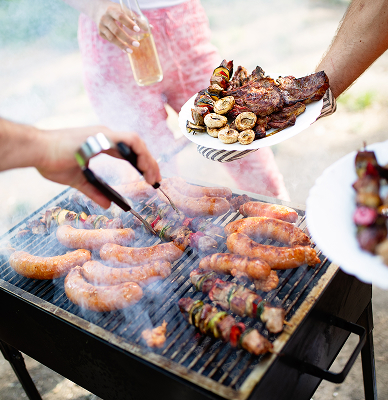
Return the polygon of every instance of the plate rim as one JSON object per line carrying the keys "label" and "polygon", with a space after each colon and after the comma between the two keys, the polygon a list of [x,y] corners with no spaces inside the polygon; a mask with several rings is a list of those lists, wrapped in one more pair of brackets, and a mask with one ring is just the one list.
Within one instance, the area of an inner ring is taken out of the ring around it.
{"label": "plate rim", "polygon": [[[373,255],[361,249],[358,244],[356,237],[356,227],[353,221],[353,213],[356,208],[355,199],[355,192],[352,186],[357,177],[354,165],[354,161],[357,151],[352,151],[336,161],[324,170],[310,190],[306,203],[306,223],[309,231],[315,243],[322,252],[345,272],[356,277],[364,282],[372,284],[384,289],[388,289],[388,268],[377,255]],[[345,243],[349,243],[349,248],[340,249],[341,243],[334,246],[335,236],[329,237],[330,227],[333,223],[340,227],[344,224],[353,227],[352,231],[342,232],[345,236]],[[388,140],[366,146],[366,150],[376,151],[376,156],[380,164],[388,163]],[[322,222],[323,217],[318,216],[318,212],[323,214],[334,209],[341,210],[346,221],[332,220],[334,214],[329,214],[329,218],[325,217],[326,222]],[[327,200],[329,191],[337,187],[341,189],[345,196],[334,196],[334,202],[321,206],[323,200]],[[327,181],[336,177],[332,183]],[[347,172],[340,174],[339,170],[343,171]],[[348,251],[353,250],[354,254]]]}

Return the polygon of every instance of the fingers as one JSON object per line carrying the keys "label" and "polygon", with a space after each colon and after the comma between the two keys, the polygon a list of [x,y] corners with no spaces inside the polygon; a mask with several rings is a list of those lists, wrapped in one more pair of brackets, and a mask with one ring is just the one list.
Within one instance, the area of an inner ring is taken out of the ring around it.
{"label": "fingers", "polygon": [[142,139],[136,133],[132,132],[111,132],[110,137],[113,142],[117,143],[121,141],[128,145],[137,156],[137,166],[139,170],[143,172],[143,176],[148,183],[152,185],[157,182],[160,182],[162,178],[160,172],[159,167],[156,161],[152,156]]}
{"label": "fingers", "polygon": [[119,5],[115,4],[108,7],[106,11],[102,16],[98,24],[100,36],[117,46],[122,50],[129,53],[132,53],[134,49],[140,46],[140,44],[131,32],[139,32],[140,28],[127,14],[123,13]]}
{"label": "fingers", "polygon": [[[130,35],[128,30],[125,30],[116,23],[116,21],[110,18],[111,19],[106,19],[102,21],[99,27],[100,35],[123,50],[131,53],[134,49],[140,46],[140,44],[134,37]],[[128,49],[132,50],[132,51],[128,51]]]}

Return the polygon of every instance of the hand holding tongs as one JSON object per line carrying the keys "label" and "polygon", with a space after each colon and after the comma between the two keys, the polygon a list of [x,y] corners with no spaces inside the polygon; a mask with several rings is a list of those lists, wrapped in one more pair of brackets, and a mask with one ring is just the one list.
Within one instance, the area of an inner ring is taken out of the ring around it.
{"label": "hand holding tongs", "polygon": [[[113,142],[102,133],[98,133],[94,136],[90,136],[75,155],[78,163],[82,169],[85,176],[89,183],[93,185],[110,200],[112,201],[125,211],[129,211],[130,212],[143,223],[148,230],[155,235],[157,235],[156,231],[152,228],[150,224],[135,211],[131,207],[128,203],[127,200],[91,171],[87,165],[90,159],[105,150],[116,148],[122,156],[122,157],[128,161],[142,174],[142,173],[137,167],[137,155],[130,150],[128,146],[121,142],[116,147],[113,143]],[[160,188],[160,184],[156,182],[153,186],[155,189]],[[175,205],[171,204],[177,212]]]}

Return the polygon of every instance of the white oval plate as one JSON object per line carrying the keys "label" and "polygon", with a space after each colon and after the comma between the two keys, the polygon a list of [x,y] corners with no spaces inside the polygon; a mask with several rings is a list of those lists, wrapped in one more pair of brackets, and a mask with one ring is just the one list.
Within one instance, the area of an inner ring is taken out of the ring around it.
{"label": "white oval plate", "polygon": [[[273,135],[254,141],[248,145],[242,145],[238,142],[233,144],[225,144],[218,139],[210,136],[206,133],[200,133],[195,135],[187,133],[186,126],[187,119],[192,122],[191,110],[194,106],[194,101],[197,95],[197,93],[183,105],[179,114],[179,126],[183,134],[191,141],[199,145],[214,149],[227,150],[239,150],[237,151],[251,150],[274,145],[290,138],[301,132],[310,126],[319,117],[323,104],[323,99],[316,102],[311,103],[306,106],[306,111],[297,117],[295,125],[287,128]],[[266,132],[269,134],[275,129],[272,129]]]}
{"label": "white oval plate", "polygon": [[[355,199],[355,191],[352,186],[357,179],[355,168],[355,160],[356,152],[352,152],[328,167],[318,179],[310,191],[306,204],[306,218],[308,229],[317,245],[327,257],[347,273],[356,277],[364,282],[373,284],[383,289],[388,289],[388,266],[384,265],[380,258],[365,251],[360,248],[356,238],[356,227],[353,221],[353,215],[356,208]],[[388,164],[388,141],[367,146],[367,150],[373,150],[380,165]],[[386,194],[382,191],[382,197]]]}

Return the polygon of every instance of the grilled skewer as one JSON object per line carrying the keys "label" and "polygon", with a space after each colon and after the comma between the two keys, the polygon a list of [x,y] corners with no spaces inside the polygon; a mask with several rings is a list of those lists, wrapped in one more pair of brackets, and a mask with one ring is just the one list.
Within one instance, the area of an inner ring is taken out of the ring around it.
{"label": "grilled skewer", "polygon": [[382,200],[380,196],[380,181],[382,177],[379,172],[378,165],[374,152],[370,151],[359,151],[356,156],[355,161],[355,167],[358,178],[353,187],[356,192],[356,201],[357,207],[353,215],[353,219],[357,227],[357,239],[359,244],[362,249],[374,254],[378,245],[387,238],[386,216],[384,213],[384,206],[382,206]]}
{"label": "grilled skewer", "polygon": [[208,294],[209,298],[225,310],[230,310],[236,314],[242,316],[246,316],[259,319],[264,323],[269,332],[274,333],[280,333],[283,329],[285,312],[283,308],[273,306],[264,300],[257,294],[253,291],[246,288],[244,286],[229,282],[225,282],[220,279],[216,273],[197,269],[190,272],[191,281],[197,290],[202,292]]}
{"label": "grilled skewer", "polygon": [[196,249],[201,252],[207,254],[216,252],[218,248],[218,244],[217,241],[200,231],[194,232],[187,227],[184,223],[186,219],[183,213],[176,214],[169,205],[160,205],[160,207],[154,208],[155,214],[149,215],[146,219],[157,233],[161,239],[177,243],[184,248],[188,246]]}
{"label": "grilled skewer", "polygon": [[181,298],[178,303],[181,312],[191,325],[196,327],[203,333],[212,336],[217,339],[221,339],[225,342],[229,343],[234,347],[240,347],[253,354],[258,355],[266,353],[272,350],[273,346],[270,342],[255,329],[247,329],[243,323],[239,323],[230,315],[223,311],[220,312],[217,308],[198,300],[196,301],[190,298]]}

